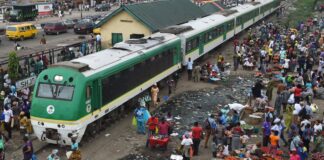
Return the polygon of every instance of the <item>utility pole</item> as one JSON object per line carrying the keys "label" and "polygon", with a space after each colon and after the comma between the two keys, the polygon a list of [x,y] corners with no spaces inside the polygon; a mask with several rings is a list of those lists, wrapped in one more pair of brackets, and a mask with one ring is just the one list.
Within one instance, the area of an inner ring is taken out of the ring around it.
{"label": "utility pole", "polygon": [[82,13],[83,7],[83,1],[81,5],[80,4],[80,8],[81,20],[83,17]]}

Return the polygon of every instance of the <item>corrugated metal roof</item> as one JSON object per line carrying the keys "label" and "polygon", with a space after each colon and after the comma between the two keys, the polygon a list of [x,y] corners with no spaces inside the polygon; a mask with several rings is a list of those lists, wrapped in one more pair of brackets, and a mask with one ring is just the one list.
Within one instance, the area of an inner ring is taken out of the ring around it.
{"label": "corrugated metal roof", "polygon": [[108,16],[98,23],[97,27],[100,27],[102,25],[115,15],[124,10],[125,11],[144,24],[154,32],[166,27],[173,25],[181,24],[197,18],[207,16],[207,14],[199,7],[194,4],[189,0],[160,0],[162,1],[157,1],[146,3],[142,3],[126,5],[123,6]]}
{"label": "corrugated metal roof", "polygon": [[213,14],[221,10],[221,9],[216,6],[212,3],[207,3],[205,4],[200,7],[205,13],[209,15],[212,14]]}

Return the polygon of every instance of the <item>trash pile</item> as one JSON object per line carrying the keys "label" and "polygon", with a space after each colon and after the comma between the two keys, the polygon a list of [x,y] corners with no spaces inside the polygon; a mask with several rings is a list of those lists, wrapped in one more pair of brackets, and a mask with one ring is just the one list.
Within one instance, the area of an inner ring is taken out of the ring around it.
{"label": "trash pile", "polygon": [[130,154],[125,157],[118,160],[150,160],[150,157],[139,154]]}
{"label": "trash pile", "polygon": [[[251,89],[256,79],[251,76],[239,77],[230,76],[226,81],[222,81],[219,87],[213,88],[208,88],[196,91],[188,91],[174,97],[160,106],[156,112],[161,116],[159,117],[165,116],[169,111],[173,117],[175,124],[173,130],[174,136],[178,136],[181,137],[186,131],[190,130],[194,122],[197,121],[202,124],[209,114],[214,114],[216,117],[220,111],[229,113],[228,112],[230,108],[235,110],[238,109],[243,109],[239,106],[244,106],[248,101],[248,97]],[[228,106],[228,111],[223,111],[226,110]]]}

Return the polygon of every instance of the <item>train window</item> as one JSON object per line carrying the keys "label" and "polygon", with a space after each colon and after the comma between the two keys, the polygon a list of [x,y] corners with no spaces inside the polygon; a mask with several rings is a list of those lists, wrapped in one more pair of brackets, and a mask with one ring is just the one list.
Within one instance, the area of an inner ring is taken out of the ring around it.
{"label": "train window", "polygon": [[208,41],[212,40],[214,36],[213,37],[213,32],[210,32],[208,35]]}
{"label": "train window", "polygon": [[91,98],[91,87],[89,86],[87,86],[86,91],[86,98],[87,100]]}
{"label": "train window", "polygon": [[186,44],[186,49],[187,53],[189,51],[191,51],[192,47],[191,41],[188,41]]}
{"label": "train window", "polygon": [[56,99],[67,100],[72,100],[73,95],[74,91],[74,86],[63,85],[59,84],[55,84],[39,83],[37,91],[36,96],[42,98]]}
{"label": "train window", "polygon": [[199,42],[198,39],[199,38],[195,38],[192,42],[192,48],[196,48],[197,47]]}

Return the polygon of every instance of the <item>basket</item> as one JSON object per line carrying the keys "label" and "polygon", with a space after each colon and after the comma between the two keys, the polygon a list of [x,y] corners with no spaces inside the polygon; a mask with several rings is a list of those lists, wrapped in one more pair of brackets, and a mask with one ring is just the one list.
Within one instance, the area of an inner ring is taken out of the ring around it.
{"label": "basket", "polygon": [[252,114],[254,112],[252,107],[247,107],[245,108],[244,109],[244,113],[248,115]]}
{"label": "basket", "polygon": [[[262,117],[257,116],[253,115],[249,115],[247,118],[247,120],[248,124],[253,125],[259,125],[262,121]],[[260,118],[257,118],[258,117]]]}

